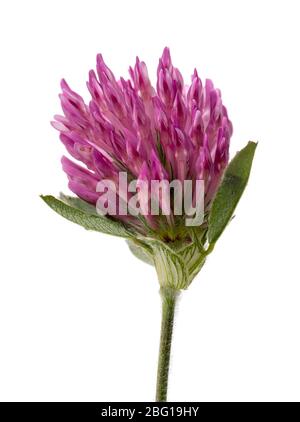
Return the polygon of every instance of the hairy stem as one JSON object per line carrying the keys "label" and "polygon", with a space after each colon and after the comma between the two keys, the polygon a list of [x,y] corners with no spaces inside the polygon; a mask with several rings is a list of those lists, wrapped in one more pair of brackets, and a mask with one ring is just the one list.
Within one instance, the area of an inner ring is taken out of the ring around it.
{"label": "hairy stem", "polygon": [[168,381],[170,357],[172,338],[174,318],[175,309],[177,298],[180,292],[168,287],[162,287],[160,291],[162,300],[162,315],[161,330],[159,354],[157,375],[156,398],[156,402],[163,402],[167,401],[167,397]]}

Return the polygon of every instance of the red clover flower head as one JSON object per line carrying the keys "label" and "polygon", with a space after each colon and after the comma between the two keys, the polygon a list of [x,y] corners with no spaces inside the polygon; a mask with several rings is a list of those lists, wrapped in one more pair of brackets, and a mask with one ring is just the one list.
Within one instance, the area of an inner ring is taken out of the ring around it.
{"label": "red clover flower head", "polygon": [[[181,73],[172,63],[169,49],[165,48],[158,64],[156,90],[152,85],[149,78],[146,64],[137,58],[134,67],[129,69],[130,80],[123,79],[117,80],[105,63],[101,54],[97,56],[96,72],[91,69],[87,85],[91,98],[89,105],[62,79],[60,99],[64,116],[57,115],[52,124],[60,133],[60,138],[68,152],[75,161],[63,156],[62,166],[68,177],[70,190],[83,200],[94,205],[105,195],[98,192],[97,185],[103,180],[111,180],[118,189],[116,195],[118,200],[129,201],[133,194],[126,189],[120,189],[120,172],[126,172],[129,182],[136,179],[138,187],[141,182],[148,182],[149,191],[137,190],[139,202],[142,212],[140,217],[121,212],[119,204],[111,217],[121,221],[139,233],[160,233],[162,239],[171,240],[179,238],[184,230],[184,215],[175,215],[172,197],[169,215],[151,215],[150,208],[151,199],[158,201],[160,210],[165,208],[160,194],[157,198],[150,189],[151,181],[155,180],[172,182],[190,180],[194,188],[196,180],[204,180],[204,212],[207,214],[219,185],[224,171],[228,163],[230,138],[232,134],[232,126],[225,107],[222,102],[221,93],[208,78],[203,84],[195,69],[189,85],[185,85]],[[192,200],[195,206],[195,195]]]}

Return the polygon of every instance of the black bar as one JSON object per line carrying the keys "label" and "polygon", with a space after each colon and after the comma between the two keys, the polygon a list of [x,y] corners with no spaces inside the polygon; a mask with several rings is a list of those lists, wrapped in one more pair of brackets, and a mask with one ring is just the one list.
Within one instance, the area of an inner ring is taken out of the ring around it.
{"label": "black bar", "polygon": [[122,417],[128,420],[135,420],[140,418],[149,417],[198,417],[208,416],[214,418],[218,416],[227,417],[239,416],[240,418],[249,417],[260,417],[264,411],[268,411],[268,420],[273,413],[277,418],[281,416],[286,419],[289,408],[294,412],[300,403],[277,402],[271,403],[259,403],[249,402],[229,403],[183,402],[154,403],[128,402],[93,403],[81,402],[36,402],[8,402],[6,403],[0,403],[0,418],[2,419],[4,415],[8,415],[13,418],[18,417],[27,417],[33,420],[36,418],[41,421],[50,418],[64,417],[68,419],[73,418],[91,421],[109,417]]}

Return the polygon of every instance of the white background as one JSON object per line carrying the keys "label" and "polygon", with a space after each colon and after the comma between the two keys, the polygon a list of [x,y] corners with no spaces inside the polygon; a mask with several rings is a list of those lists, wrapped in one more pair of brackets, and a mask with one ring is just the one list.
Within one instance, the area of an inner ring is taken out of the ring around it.
{"label": "white background", "polygon": [[154,397],[160,318],[160,302],[155,270],[132,257],[123,240],[83,230],[53,213],[39,198],[39,194],[67,192],[67,180],[61,169],[60,158],[64,150],[48,121],[60,110],[58,97],[60,77],[64,78],[87,99],[85,84],[88,70],[95,66],[95,55],[100,51],[117,76],[126,75],[137,54],[146,61],[153,78],[159,57],[165,44],[170,47],[174,63],[181,69],[187,82],[195,66],[202,78],[209,77],[220,88],[234,126],[231,156],[250,139],[259,142],[250,182],[236,212],[236,217],[220,240],[201,273],[182,297],[177,314],[170,381],[169,401],[298,401],[300,397],[300,369],[299,184],[299,105],[300,83],[299,38],[299,1],[211,1],[88,1],[20,1],[6,0],[0,4],[1,186],[0,385],[0,401],[152,401]]}

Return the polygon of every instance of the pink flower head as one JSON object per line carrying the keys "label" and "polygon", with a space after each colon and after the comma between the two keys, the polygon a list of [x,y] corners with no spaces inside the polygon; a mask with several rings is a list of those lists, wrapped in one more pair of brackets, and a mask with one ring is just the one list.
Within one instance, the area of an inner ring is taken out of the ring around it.
{"label": "pink flower head", "polygon": [[[207,211],[215,194],[228,161],[229,142],[232,134],[232,125],[228,117],[226,109],[222,103],[220,90],[214,88],[212,81],[208,80],[203,84],[195,69],[190,86],[185,86],[181,73],[172,63],[169,49],[165,48],[158,64],[156,90],[152,85],[149,78],[146,64],[137,58],[134,67],[129,69],[131,80],[117,79],[105,63],[101,55],[97,56],[96,72],[91,69],[87,85],[91,98],[89,105],[62,80],[60,99],[64,116],[55,116],[55,121],[51,123],[60,133],[60,138],[69,153],[79,164],[66,157],[62,158],[63,169],[69,178],[69,189],[82,199],[95,205],[98,199],[97,182],[107,179],[117,184],[119,172],[127,172],[129,181],[134,179],[138,181],[165,180],[203,180],[205,188],[205,209]],[[144,218],[118,214],[114,216],[144,233],[147,227],[158,231],[164,225],[178,227],[178,216],[151,216],[144,212]],[[141,200],[141,208],[146,209],[148,199],[143,196]]]}

